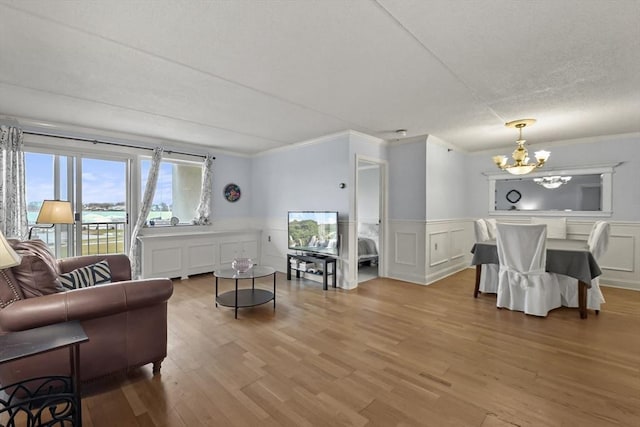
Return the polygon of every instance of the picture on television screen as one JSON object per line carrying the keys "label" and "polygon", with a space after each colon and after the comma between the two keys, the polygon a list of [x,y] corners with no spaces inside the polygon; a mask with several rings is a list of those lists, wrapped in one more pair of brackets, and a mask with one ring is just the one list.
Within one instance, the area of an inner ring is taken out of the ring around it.
{"label": "picture on television screen", "polygon": [[288,221],[289,249],[310,252],[325,254],[334,256],[338,256],[338,212],[332,211],[290,211],[288,214]]}

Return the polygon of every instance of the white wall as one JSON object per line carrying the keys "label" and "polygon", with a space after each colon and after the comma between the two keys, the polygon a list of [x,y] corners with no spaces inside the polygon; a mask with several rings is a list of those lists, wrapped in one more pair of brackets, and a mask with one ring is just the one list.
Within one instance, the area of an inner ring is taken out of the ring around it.
{"label": "white wall", "polygon": [[465,218],[468,211],[466,189],[467,176],[466,171],[466,155],[447,146],[445,142],[430,135],[427,140],[426,153],[426,220],[438,220],[456,218]]}
{"label": "white wall", "polygon": [[[213,199],[212,216],[214,221],[238,219],[239,218],[249,218],[253,215],[251,211],[253,194],[252,187],[252,158],[222,154],[216,156],[213,166]],[[241,188],[241,195],[240,199],[232,203],[228,201],[224,198],[224,187],[230,183],[235,183]]]}
{"label": "white wall", "polygon": [[426,214],[426,136],[409,141],[391,145],[388,150],[389,170],[389,189],[388,193],[389,207],[389,220],[425,220]]}
{"label": "white wall", "polygon": [[285,222],[288,210],[334,210],[339,212],[341,217],[348,216],[349,208],[348,190],[339,188],[339,184],[350,182],[348,153],[349,149],[349,138],[346,133],[338,136],[311,143],[265,153],[254,157],[251,162],[252,178],[251,212],[255,218],[281,219]]}

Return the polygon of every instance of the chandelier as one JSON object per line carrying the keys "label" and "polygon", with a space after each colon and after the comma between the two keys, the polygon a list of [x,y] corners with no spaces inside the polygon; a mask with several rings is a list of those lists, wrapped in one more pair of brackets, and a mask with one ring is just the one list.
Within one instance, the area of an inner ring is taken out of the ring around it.
{"label": "chandelier", "polygon": [[540,185],[548,189],[555,189],[569,182],[573,178],[570,176],[548,176],[550,177],[535,178],[533,179],[535,183]]}
{"label": "chandelier", "polygon": [[503,155],[494,156],[493,160],[497,167],[510,173],[516,175],[523,175],[529,173],[535,169],[543,166],[550,156],[550,152],[542,150],[535,152],[536,163],[529,163],[528,151],[523,144],[527,141],[522,138],[522,129],[528,125],[532,125],[537,121],[534,119],[520,119],[522,120],[510,121],[504,125],[511,128],[517,128],[519,131],[519,137],[516,141],[517,147],[512,154],[514,162],[512,165],[507,164],[507,157]]}

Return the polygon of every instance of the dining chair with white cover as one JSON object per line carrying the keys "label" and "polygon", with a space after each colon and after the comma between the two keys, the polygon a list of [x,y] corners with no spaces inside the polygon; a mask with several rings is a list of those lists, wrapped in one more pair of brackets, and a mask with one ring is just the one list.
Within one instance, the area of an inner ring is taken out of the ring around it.
{"label": "dining chair with white cover", "polygon": [[[610,233],[610,224],[605,221],[596,221],[592,228],[587,242],[589,250],[592,254],[598,263],[608,248]],[[578,279],[563,275],[558,275],[558,279],[562,300],[562,305],[569,307],[578,307]],[[599,284],[599,276],[591,280],[591,287],[587,289],[587,308],[595,310],[598,315],[602,303],[606,303]]]}
{"label": "dining chair with white cover", "polygon": [[500,262],[497,298],[497,306],[538,316],[546,316],[550,310],[561,307],[561,296],[556,275],[545,271],[546,263],[546,225],[516,224],[497,224],[497,249]]}
{"label": "dining chair with white cover", "polygon": [[567,232],[566,217],[555,218],[541,217],[531,217],[531,224],[543,224],[547,225],[547,238],[552,239],[566,239]]}
{"label": "dining chair with white cover", "polygon": [[[480,292],[485,293],[497,293],[498,283],[498,277],[499,265],[495,264],[483,264],[481,267],[481,272],[479,288]],[[478,219],[474,221],[474,229],[476,242],[482,242],[491,240],[487,224],[484,219]]]}

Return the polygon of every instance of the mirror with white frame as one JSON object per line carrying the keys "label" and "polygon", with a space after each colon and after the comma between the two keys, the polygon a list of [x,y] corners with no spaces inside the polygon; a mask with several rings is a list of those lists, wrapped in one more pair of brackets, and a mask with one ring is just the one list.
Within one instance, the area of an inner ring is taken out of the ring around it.
{"label": "mirror with white frame", "polygon": [[531,215],[532,213],[553,216],[610,216],[612,212],[612,178],[615,165],[603,165],[585,168],[570,168],[540,171],[523,176],[516,176],[502,173],[488,175],[489,183],[489,213],[504,215]]}

